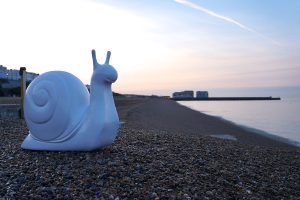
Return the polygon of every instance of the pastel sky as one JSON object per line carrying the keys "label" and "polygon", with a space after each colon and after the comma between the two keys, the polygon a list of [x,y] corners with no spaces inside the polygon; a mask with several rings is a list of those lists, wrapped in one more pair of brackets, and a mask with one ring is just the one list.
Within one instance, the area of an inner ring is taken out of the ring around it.
{"label": "pastel sky", "polygon": [[0,0],[0,64],[10,68],[27,67],[28,71],[39,73],[54,70],[61,70],[71,72],[82,80],[85,84],[89,83],[92,72],[91,49],[96,49],[99,63],[104,62],[107,49],[112,52],[110,63],[116,68],[119,74],[119,78],[113,86],[114,91],[122,93],[131,93],[169,95],[173,92],[187,89],[196,90],[209,90],[215,88],[239,88],[300,86],[300,0],[271,0],[267,1],[257,0],[25,0]]}

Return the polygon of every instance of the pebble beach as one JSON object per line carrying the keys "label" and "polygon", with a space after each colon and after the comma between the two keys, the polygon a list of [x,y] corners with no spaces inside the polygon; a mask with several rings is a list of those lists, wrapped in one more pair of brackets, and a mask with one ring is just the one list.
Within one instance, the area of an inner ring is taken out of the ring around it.
{"label": "pebble beach", "polygon": [[[254,133],[241,127],[189,109],[169,100],[148,98],[142,99],[132,99],[116,98],[116,103],[120,119],[123,123],[114,144],[93,152],[55,152],[22,150],[20,146],[28,132],[25,121],[18,119],[0,119],[0,126],[1,142],[0,147],[0,198],[7,199],[131,199],[300,199],[300,152],[299,148]],[[230,135],[237,140],[212,137],[218,135]]]}

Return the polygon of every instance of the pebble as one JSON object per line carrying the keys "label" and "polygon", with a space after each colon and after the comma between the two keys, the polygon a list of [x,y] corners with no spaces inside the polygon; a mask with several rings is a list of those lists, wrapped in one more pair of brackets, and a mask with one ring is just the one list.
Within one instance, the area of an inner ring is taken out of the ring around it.
{"label": "pebble", "polygon": [[91,152],[67,152],[27,151],[19,148],[28,131],[23,120],[2,120],[0,122],[0,199],[109,199],[113,200],[128,199],[233,199],[249,199],[249,195],[254,199],[295,199],[300,196],[300,189],[297,183],[300,179],[300,159],[294,159],[300,157],[300,150],[280,149],[246,145],[236,142],[220,140],[215,138],[191,135],[185,135],[180,133],[147,129],[147,130],[131,126],[127,122],[119,131],[118,136],[114,144],[105,148]]}
{"label": "pebble", "polygon": [[188,194],[184,194],[183,197],[184,200],[191,200],[191,196],[190,198]]}
{"label": "pebble", "polygon": [[156,192],[152,192],[150,196],[150,199],[156,199],[158,196]]}

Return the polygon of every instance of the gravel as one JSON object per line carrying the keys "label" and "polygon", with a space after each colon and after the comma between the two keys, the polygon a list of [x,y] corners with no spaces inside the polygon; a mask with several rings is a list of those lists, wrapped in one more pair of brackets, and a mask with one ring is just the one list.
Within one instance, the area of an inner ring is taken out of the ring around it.
{"label": "gravel", "polygon": [[296,149],[282,149],[247,145],[234,141],[220,139],[207,136],[187,135],[172,132],[135,128],[125,124],[119,131],[117,139],[114,144],[98,151],[88,152],[54,152],[21,150],[20,146],[27,133],[26,123],[17,119],[0,120],[1,149],[0,154],[0,197],[4,199],[109,199],[113,200],[130,199],[261,199],[300,199],[300,151]]}

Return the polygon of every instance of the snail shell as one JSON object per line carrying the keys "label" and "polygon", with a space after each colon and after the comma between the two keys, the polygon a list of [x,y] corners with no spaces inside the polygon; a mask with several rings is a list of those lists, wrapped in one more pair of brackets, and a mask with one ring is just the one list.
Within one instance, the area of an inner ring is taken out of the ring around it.
{"label": "snail shell", "polygon": [[24,113],[27,125],[32,136],[37,140],[51,142],[61,142],[71,137],[74,132],[80,127],[83,120],[89,104],[90,95],[87,89],[79,79],[70,73],[61,71],[52,71],[43,74],[34,79],[27,89],[24,101]]}

